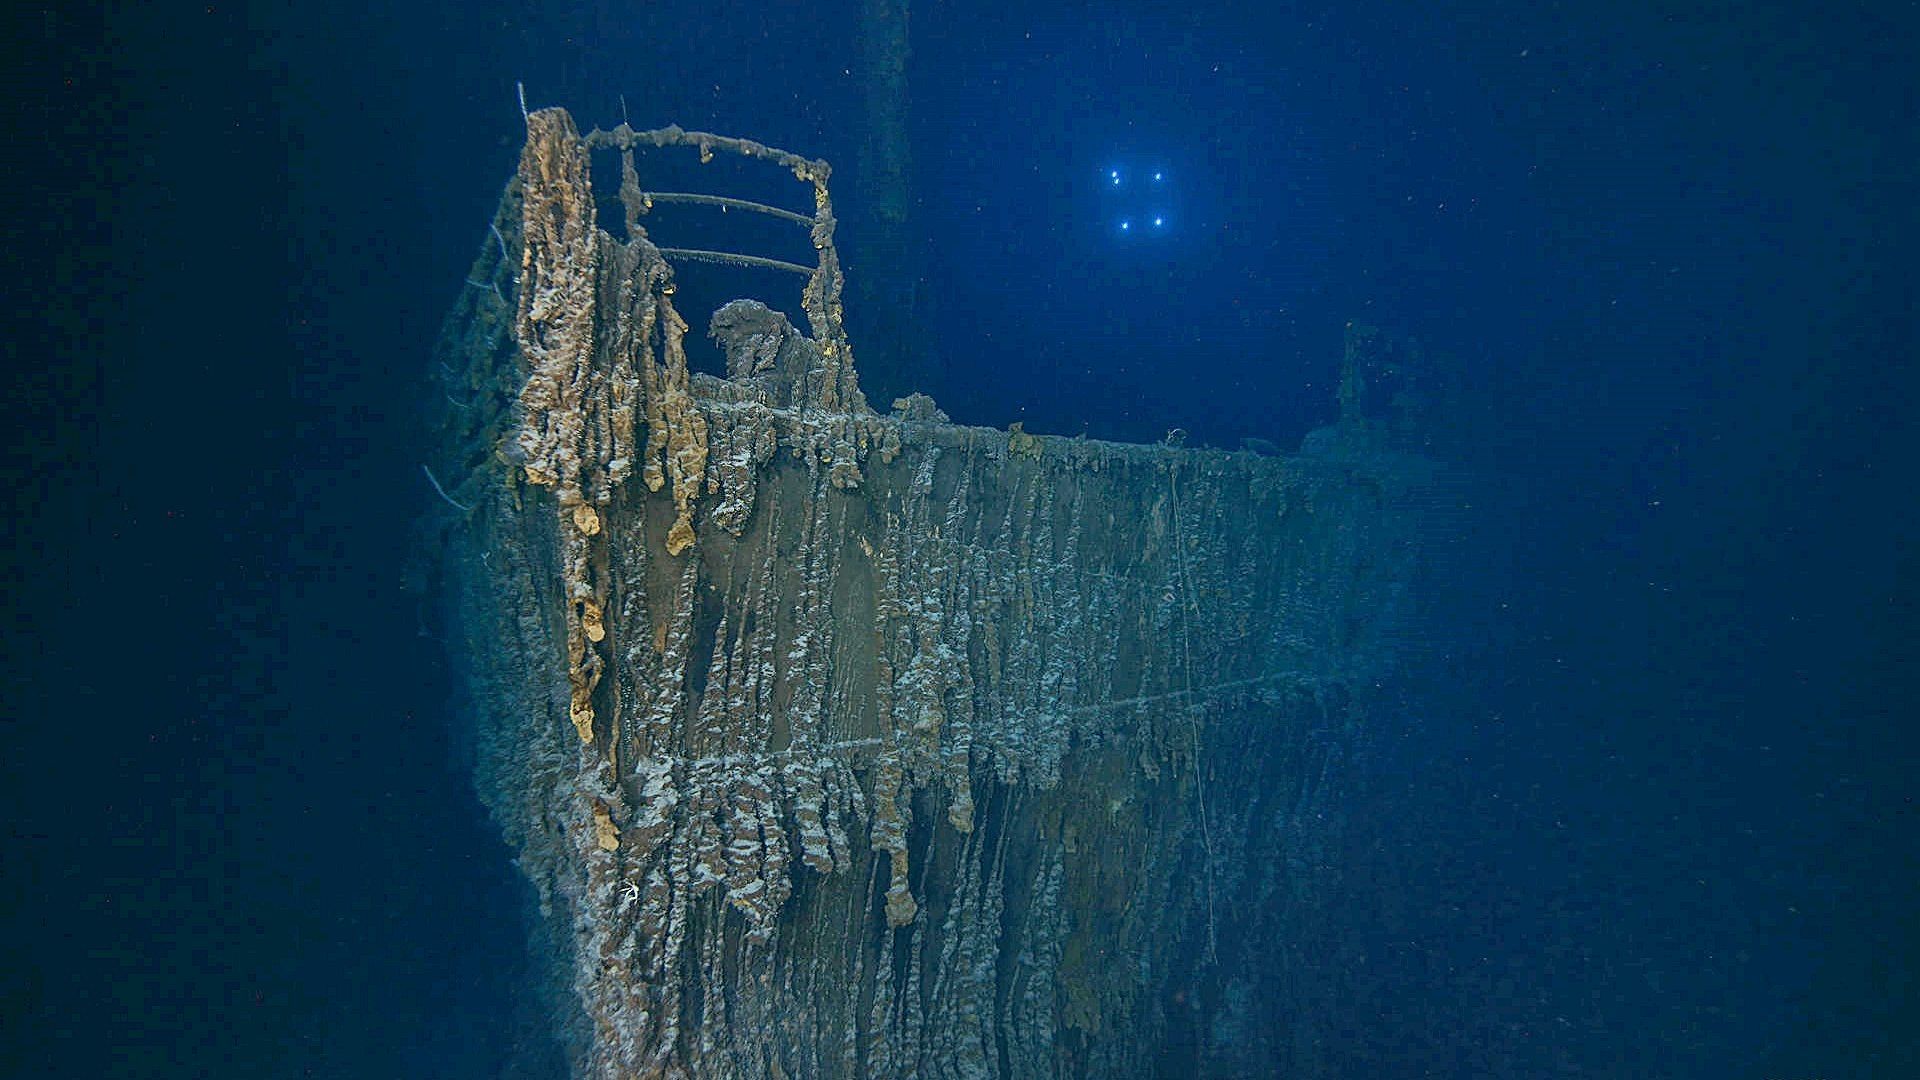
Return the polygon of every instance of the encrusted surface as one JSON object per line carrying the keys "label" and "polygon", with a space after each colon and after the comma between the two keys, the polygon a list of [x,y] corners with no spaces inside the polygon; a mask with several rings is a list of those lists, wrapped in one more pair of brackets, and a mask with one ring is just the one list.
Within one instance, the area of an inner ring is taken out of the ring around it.
{"label": "encrusted surface", "polygon": [[[859,394],[841,324],[824,169],[796,168],[828,224],[807,302],[813,337],[761,305],[736,301],[713,317],[730,377],[688,374],[667,268],[630,211],[625,243],[596,228],[583,158],[589,142],[631,152],[649,133],[580,138],[558,109],[530,116],[529,148],[470,289],[450,318],[439,360],[464,397],[449,396],[443,465],[473,508],[448,551],[460,654],[482,738],[479,785],[571,952],[553,958],[573,984],[559,1024],[578,1071],[589,1076],[933,1076],[1138,1075],[1164,1066],[1175,1035],[1202,1072],[1311,1066],[1319,1006],[1294,992],[1287,941],[1314,933],[1339,823],[1334,798],[1359,742],[1367,690],[1391,664],[1409,615],[1410,515],[1423,479],[1416,461],[1348,452],[1308,460],[1112,444],[954,426],[919,394],[880,417]],[[513,342],[499,325],[517,261],[518,319]],[[624,484],[640,439],[640,485]]]}

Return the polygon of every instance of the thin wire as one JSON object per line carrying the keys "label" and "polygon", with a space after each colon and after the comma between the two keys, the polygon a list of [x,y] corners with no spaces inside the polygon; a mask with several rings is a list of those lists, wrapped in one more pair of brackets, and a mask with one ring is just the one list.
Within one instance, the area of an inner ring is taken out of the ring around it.
{"label": "thin wire", "polygon": [[421,467],[430,483],[441,498],[456,508],[464,512],[471,513],[472,509],[469,505],[460,502],[451,497],[442,486],[428,466],[423,463]]}

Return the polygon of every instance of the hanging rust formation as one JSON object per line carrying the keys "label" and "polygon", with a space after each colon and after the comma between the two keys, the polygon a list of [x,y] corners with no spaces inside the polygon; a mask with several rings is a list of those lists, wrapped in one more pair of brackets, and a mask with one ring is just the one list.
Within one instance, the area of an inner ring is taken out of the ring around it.
{"label": "hanging rust formation", "polygon": [[[1421,508],[1432,499],[1429,468],[1372,442],[1356,423],[1299,457],[1141,446],[958,426],[921,394],[876,413],[861,394],[845,329],[827,165],[754,143],[677,129],[579,132],[562,109],[530,113],[526,149],[437,351],[445,398],[435,470],[461,508],[442,545],[455,660],[478,739],[478,786],[538,897],[554,1033],[577,1074],[592,1077],[1142,1076],[1171,1066],[1215,1075],[1311,1070],[1333,1018],[1311,991],[1341,844],[1339,801],[1365,745],[1372,695],[1411,646]],[[759,301],[733,300],[709,318],[727,375],[690,373],[674,293],[674,252],[651,241],[637,155],[688,150],[768,161],[811,189],[812,213],[768,208],[807,227],[817,256],[801,295],[807,330]],[[625,239],[598,227],[589,156],[618,154]]]}

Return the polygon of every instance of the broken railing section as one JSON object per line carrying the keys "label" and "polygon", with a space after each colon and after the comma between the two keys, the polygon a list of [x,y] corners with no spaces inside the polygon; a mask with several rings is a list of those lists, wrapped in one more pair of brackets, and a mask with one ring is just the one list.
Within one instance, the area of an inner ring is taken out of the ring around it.
{"label": "broken railing section", "polygon": [[[440,362],[474,388],[516,384],[515,401],[451,403],[450,458],[498,444],[508,464],[455,487],[472,508],[448,555],[469,687],[482,731],[481,789],[568,947],[554,951],[577,998],[567,1023],[577,1071],[593,1075],[1140,1075],[1169,1024],[1208,1022],[1203,982],[1270,988],[1261,941],[1304,940],[1316,897],[1298,853],[1329,848],[1330,801],[1360,720],[1353,704],[1391,662],[1411,545],[1393,490],[1416,481],[1403,463],[1351,453],[1321,461],[1071,440],[956,426],[918,394],[877,416],[860,395],[844,333],[826,165],[749,142],[671,129],[579,133],[560,109],[528,114],[528,144],[496,234],[503,257],[519,237],[514,353],[495,346],[491,287],[462,298],[443,335]],[[816,263],[803,297],[810,335],[764,304],[738,299],[713,314],[709,330],[726,354],[726,378],[688,374],[669,254],[648,238],[637,150],[686,147],[771,161],[813,188]],[[587,158],[600,150],[621,154],[625,240],[597,227]],[[478,280],[496,285],[505,269],[487,262]]]}
{"label": "broken railing section", "polygon": [[[859,393],[852,354],[845,329],[842,296],[845,282],[835,238],[837,223],[828,186],[831,170],[828,163],[769,147],[755,141],[682,130],[677,126],[640,131],[623,124],[611,131],[595,130],[583,139],[589,149],[614,148],[623,154],[623,180],[622,196],[630,229],[638,229],[652,199],[662,199],[663,195],[650,195],[640,188],[632,154],[636,148],[684,147],[696,150],[704,163],[722,152],[764,161],[791,172],[797,180],[810,186],[815,210],[811,217],[739,200],[721,199],[722,204],[739,204],[807,225],[818,257],[801,297],[812,340],[817,343],[825,363],[824,377],[810,405],[826,412],[865,409],[864,399]],[[760,258],[682,248],[656,249],[689,257]],[[667,192],[664,196],[687,201],[708,201],[711,197]],[[842,481],[857,482],[857,478],[842,472]]]}

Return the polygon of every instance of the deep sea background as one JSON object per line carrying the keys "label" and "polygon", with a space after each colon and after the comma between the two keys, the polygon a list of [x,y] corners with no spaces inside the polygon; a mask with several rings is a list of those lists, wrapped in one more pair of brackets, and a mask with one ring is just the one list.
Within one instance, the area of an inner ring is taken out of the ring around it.
{"label": "deep sea background", "polygon": [[[1444,657],[1380,753],[1383,781],[1360,810],[1354,924],[1378,969],[1333,1058],[1342,1076],[1920,1077],[1916,816],[1916,247],[1920,239],[1913,3],[993,4],[921,1],[913,11],[914,239],[929,299],[918,385],[963,422],[1148,441],[1179,425],[1213,446],[1262,437],[1287,448],[1332,415],[1343,325],[1355,318],[1419,338],[1461,388],[1435,449],[1481,477],[1466,575],[1445,586]],[[588,125],[672,123],[758,139],[853,167],[861,131],[851,5],[475,3],[23,5],[9,10],[5,225],[4,625],[0,1074],[24,1076],[494,1076],[516,1042],[532,1046],[517,873],[470,790],[440,647],[409,568],[433,496],[420,474],[430,346],[519,153],[516,84]],[[1173,181],[1163,234],[1119,236],[1106,170],[1154,166]],[[907,387],[872,376],[877,406]]]}

